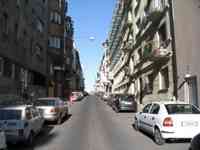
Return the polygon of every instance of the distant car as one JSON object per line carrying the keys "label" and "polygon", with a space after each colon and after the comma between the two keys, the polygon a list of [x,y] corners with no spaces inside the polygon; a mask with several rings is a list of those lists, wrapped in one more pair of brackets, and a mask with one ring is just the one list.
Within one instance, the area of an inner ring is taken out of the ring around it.
{"label": "distant car", "polygon": [[39,110],[33,106],[27,105],[23,105],[19,106],[15,106],[1,107],[0,110],[0,127],[4,129],[6,137],[7,142],[14,143],[20,142],[24,142],[29,145],[32,145],[35,135],[36,135],[41,131],[43,127],[44,119],[40,114]]}
{"label": "distant car", "polygon": [[0,150],[6,150],[7,149],[6,140],[5,134],[4,130],[0,128]]}
{"label": "distant car", "polygon": [[200,110],[196,107],[193,105],[182,102],[175,102],[169,101],[167,102],[155,102],[147,104],[143,109],[143,111],[141,112],[136,113],[135,118],[135,130],[140,129],[154,136],[155,143],[159,145],[165,144],[165,140],[170,139],[190,139],[200,132]]}
{"label": "distant car", "polygon": [[196,137],[195,135],[191,141],[190,145],[189,150],[200,150],[200,133],[196,135]]}
{"label": "distant car", "polygon": [[80,101],[83,97],[83,93],[81,92],[72,92],[70,96],[70,100],[71,102]]}
{"label": "distant car", "polygon": [[114,96],[114,99],[112,105],[113,109],[117,112],[123,111],[136,112],[137,105],[135,101],[135,97],[133,95],[123,94],[118,94]]}
{"label": "distant car", "polygon": [[63,100],[57,97],[48,97],[44,98],[39,98],[36,100],[35,100],[34,104],[38,109],[42,110],[43,116],[46,121],[55,121],[58,123],[56,124],[61,124],[62,121],[65,116],[68,115],[68,107],[64,102]]}
{"label": "distant car", "polygon": [[102,99],[105,101],[109,100],[111,98],[110,94],[106,93],[104,93]]}

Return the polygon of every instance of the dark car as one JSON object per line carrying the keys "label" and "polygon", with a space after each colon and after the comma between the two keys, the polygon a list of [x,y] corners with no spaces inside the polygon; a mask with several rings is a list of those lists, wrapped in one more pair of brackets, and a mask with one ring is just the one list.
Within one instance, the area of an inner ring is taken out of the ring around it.
{"label": "dark car", "polygon": [[191,141],[191,142],[189,150],[200,150],[200,133],[196,135]]}
{"label": "dark car", "polygon": [[113,104],[112,105],[113,109],[117,112],[124,111],[136,112],[137,105],[135,99],[136,98],[132,95],[122,94],[117,94],[119,95],[115,95]]}
{"label": "dark car", "polygon": [[110,94],[110,98],[108,99],[107,100],[107,104],[112,107],[113,103],[115,99],[115,95],[114,94]]}

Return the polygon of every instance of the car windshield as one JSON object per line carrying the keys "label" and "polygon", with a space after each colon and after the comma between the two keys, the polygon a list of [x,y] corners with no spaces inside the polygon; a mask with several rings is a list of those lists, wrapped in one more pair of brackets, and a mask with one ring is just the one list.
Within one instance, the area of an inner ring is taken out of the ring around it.
{"label": "car windshield", "polygon": [[21,110],[0,110],[0,120],[20,120],[21,118]]}
{"label": "car windshield", "polygon": [[133,97],[129,95],[123,95],[119,96],[122,101],[133,101]]}
{"label": "car windshield", "polygon": [[168,114],[200,114],[200,110],[195,107],[195,106],[188,104],[169,104],[165,105],[165,106],[167,110]]}
{"label": "car windshield", "polygon": [[37,100],[35,103],[36,106],[54,106],[55,105],[55,101],[53,100]]}

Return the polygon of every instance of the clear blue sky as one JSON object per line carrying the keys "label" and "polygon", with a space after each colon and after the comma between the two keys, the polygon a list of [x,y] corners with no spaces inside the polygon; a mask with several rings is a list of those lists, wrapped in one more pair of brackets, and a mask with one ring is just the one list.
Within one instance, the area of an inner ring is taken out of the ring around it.
{"label": "clear blue sky", "polygon": [[[77,48],[80,50],[80,57],[83,68],[85,80],[86,90],[90,90],[89,91],[93,90],[94,83],[96,78],[96,74],[102,57],[103,51],[102,46],[102,42],[104,42],[107,37],[108,33],[110,29],[112,16],[116,0],[69,0],[69,10],[68,14],[71,16],[74,21],[75,35],[75,40]],[[89,40],[90,36],[96,37],[94,41]]]}

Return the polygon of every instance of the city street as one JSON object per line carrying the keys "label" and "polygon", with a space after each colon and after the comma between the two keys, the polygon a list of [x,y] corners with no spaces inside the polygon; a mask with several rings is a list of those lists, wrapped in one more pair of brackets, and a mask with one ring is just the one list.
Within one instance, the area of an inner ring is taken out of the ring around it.
{"label": "city street", "polygon": [[14,145],[9,147],[9,150],[23,149],[38,150],[146,150],[144,149],[153,150],[188,150],[189,143],[185,142],[171,142],[161,146],[156,145],[152,139],[152,138],[140,132],[135,131],[132,125],[133,115],[132,113],[121,113],[117,114],[107,105],[105,103],[94,96],[90,96],[79,102],[73,104],[70,108],[70,112],[71,116],[61,125],[52,125],[46,126],[44,130],[36,139],[34,148],[23,148],[19,145]]}

